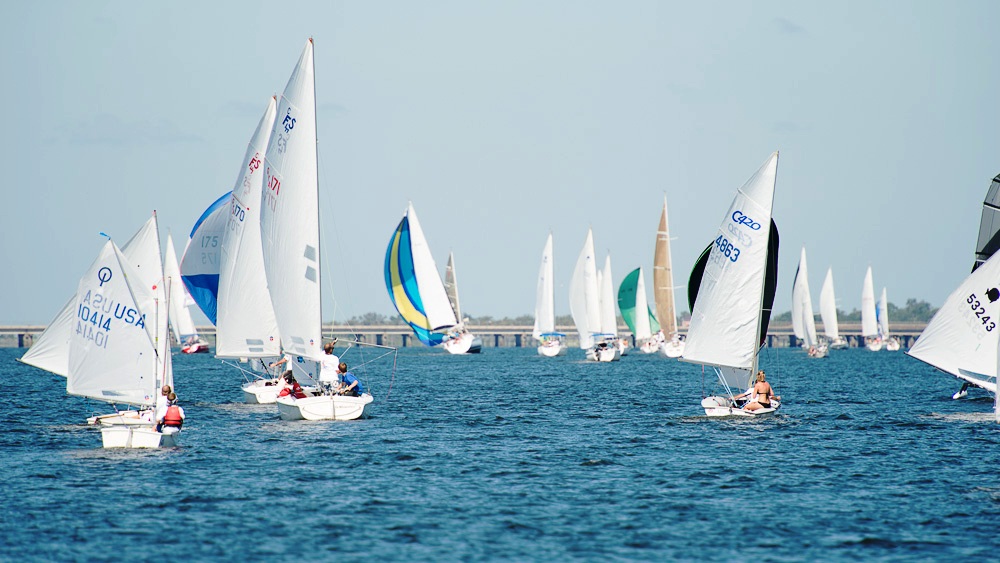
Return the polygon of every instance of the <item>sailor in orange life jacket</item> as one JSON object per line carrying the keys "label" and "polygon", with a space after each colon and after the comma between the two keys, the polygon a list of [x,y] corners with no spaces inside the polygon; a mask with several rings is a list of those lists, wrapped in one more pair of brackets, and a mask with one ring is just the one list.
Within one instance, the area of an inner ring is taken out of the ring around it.
{"label": "sailor in orange life jacket", "polygon": [[162,431],[163,427],[171,427],[179,429],[182,427],[185,416],[183,408],[176,404],[177,397],[175,393],[171,392],[168,396],[168,406],[163,416],[158,420],[157,431]]}

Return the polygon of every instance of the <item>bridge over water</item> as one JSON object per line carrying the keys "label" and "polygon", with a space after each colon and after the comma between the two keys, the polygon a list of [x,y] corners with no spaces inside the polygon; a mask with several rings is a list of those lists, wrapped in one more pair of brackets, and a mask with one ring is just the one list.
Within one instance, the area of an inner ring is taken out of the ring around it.
{"label": "bridge over water", "polygon": [[[337,337],[343,340],[359,340],[368,343],[401,347],[422,345],[406,325],[342,325],[326,324],[323,331],[325,338]],[[469,325],[469,330],[481,337],[485,347],[532,347],[536,345],[531,337],[532,327],[519,325]],[[0,326],[0,347],[28,347],[43,330],[45,326]],[[769,326],[768,345],[772,347],[788,347],[796,344],[790,323]],[[908,348],[924,328],[924,323],[901,324],[890,327],[893,335],[899,338],[903,347]],[[840,332],[853,347],[863,346],[864,342],[861,336],[860,323],[841,323]],[[555,330],[566,333],[569,346],[576,346],[578,342],[573,326],[559,326]],[[215,326],[197,327],[201,335],[213,346],[215,341]],[[619,334],[631,336],[626,326],[619,326]]]}

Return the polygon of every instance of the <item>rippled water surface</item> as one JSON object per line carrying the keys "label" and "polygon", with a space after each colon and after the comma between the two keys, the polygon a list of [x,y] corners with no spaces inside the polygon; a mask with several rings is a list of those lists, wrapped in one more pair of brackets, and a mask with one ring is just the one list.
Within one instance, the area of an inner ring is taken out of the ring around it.
{"label": "rippled water surface", "polygon": [[82,423],[89,414],[107,411],[101,404],[65,395],[64,380],[14,361],[24,350],[0,349],[0,458],[3,531],[0,558],[62,560],[157,559],[340,560],[808,560],[995,560],[1000,509],[1000,426],[992,420],[992,400],[983,394],[952,402],[956,381],[900,353],[836,350],[828,360],[810,360],[800,351],[767,351],[763,366],[785,403],[779,416],[768,420],[708,420],[698,403],[714,383],[698,366],[634,353],[613,364],[584,363],[579,349],[562,358],[541,358],[531,349],[487,349],[479,356],[457,357],[439,350],[401,349],[396,374],[369,372],[363,380],[375,391],[370,419],[349,422],[282,422],[275,407],[242,404],[239,373],[210,356],[175,356],[175,380],[188,417],[180,448],[151,452],[102,450],[98,431]]}

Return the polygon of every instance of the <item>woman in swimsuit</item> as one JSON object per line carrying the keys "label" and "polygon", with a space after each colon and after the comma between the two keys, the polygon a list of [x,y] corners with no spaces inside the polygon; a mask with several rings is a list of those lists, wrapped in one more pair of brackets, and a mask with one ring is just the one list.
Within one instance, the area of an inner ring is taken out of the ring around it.
{"label": "woman in swimsuit", "polygon": [[780,401],[780,396],[774,395],[770,384],[765,381],[765,374],[763,370],[759,370],[757,374],[756,382],[753,387],[754,400],[753,400],[743,408],[748,411],[754,411],[765,408],[772,408],[771,400]]}

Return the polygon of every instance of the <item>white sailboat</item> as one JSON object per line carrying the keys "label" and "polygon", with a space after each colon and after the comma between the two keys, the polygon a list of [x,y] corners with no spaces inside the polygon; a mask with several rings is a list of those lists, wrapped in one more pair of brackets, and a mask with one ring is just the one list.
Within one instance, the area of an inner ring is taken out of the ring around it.
{"label": "white sailboat", "polygon": [[888,321],[888,312],[887,291],[884,286],[876,311],[878,320],[879,330],[879,335],[884,345],[885,351],[898,351],[900,348],[900,343],[898,339],[890,335]]}
{"label": "white sailboat", "polygon": [[[274,403],[281,388],[278,378],[264,370],[267,361],[280,355],[281,340],[265,272],[260,219],[264,172],[263,161],[277,112],[276,101],[272,96],[248,144],[227,208],[227,218],[221,241],[216,324],[216,358],[250,361],[261,369],[249,370],[237,365],[246,379],[242,387],[245,401],[253,404]],[[315,375],[314,363],[289,356],[287,366],[301,383],[308,385],[312,383],[310,375]]]}
{"label": "white sailboat", "polygon": [[658,317],[661,327],[660,338],[662,342],[661,349],[666,356],[672,358],[678,358],[684,353],[685,343],[678,329],[675,302],[667,212],[667,202],[664,196],[664,203],[657,232],[654,255],[654,268],[653,272],[654,292],[654,299]]}
{"label": "white sailboat", "polygon": [[613,341],[603,337],[601,328],[602,321],[600,297],[592,230],[588,229],[587,238],[576,263],[569,288],[571,314],[579,336],[579,347],[584,351],[588,360],[608,362],[620,359],[620,353]]}
{"label": "white sailboat", "polygon": [[796,337],[803,342],[803,346],[807,351],[809,357],[817,358],[827,357],[828,349],[825,344],[820,344],[817,337],[814,314],[808,282],[808,274],[805,247],[801,251],[800,260],[793,283],[792,316],[793,331]]}
{"label": "white sailboat", "polygon": [[532,333],[533,338],[539,342],[537,349],[538,354],[547,357],[554,357],[564,355],[568,352],[563,340],[565,335],[555,331],[554,310],[554,299],[553,242],[551,232],[548,236],[543,250],[536,291],[535,320]]}
{"label": "white sailboat", "polygon": [[456,272],[453,253],[449,253],[449,257],[447,265],[444,286],[458,323],[449,330],[447,339],[443,342],[443,347],[449,352],[453,354],[480,353],[482,348],[482,339],[468,331],[465,325],[465,320],[461,313]]}
{"label": "white sailboat", "polygon": [[710,396],[701,401],[707,416],[760,416],[773,414],[781,405],[772,397],[770,407],[752,411],[739,408],[734,396],[752,386],[758,363],[758,354],[764,343],[776,286],[778,234],[771,217],[778,158],[776,151],[738,191],[717,233],[717,237],[702,254],[692,272],[689,286],[698,289],[690,294],[692,317],[682,360],[712,367],[725,390],[725,396]]}
{"label": "white sailboat", "polygon": [[[170,309],[169,314],[170,324],[176,341],[181,347],[181,352],[186,354],[201,353],[206,353],[210,350],[208,343],[199,337],[187,304],[187,294],[181,282],[172,288],[176,295],[170,301]],[[164,276],[176,280],[181,280],[181,274],[171,235],[168,232],[166,254],[164,264]]]}
{"label": "white sailboat", "polygon": [[[110,240],[106,243],[98,257],[81,279],[76,293],[69,303],[70,314],[61,311],[32,348],[22,357],[21,361],[67,378],[67,393],[112,403],[117,413],[89,419],[91,423],[101,423],[103,445],[107,448],[122,447],[132,448],[170,446],[177,444],[171,428],[166,434],[153,430],[152,408],[160,386],[173,384],[167,329],[167,304],[154,215],[127,244],[134,262]],[[117,411],[122,405],[141,409]]]}
{"label": "white sailboat", "polygon": [[862,335],[865,339],[865,344],[868,349],[872,351],[881,351],[883,344],[879,332],[875,302],[874,291],[871,268],[869,265],[863,282],[861,306],[862,328]]}
{"label": "white sailboat", "polygon": [[[322,316],[319,220],[316,109],[313,40],[309,38],[281,97],[263,163],[264,173],[260,221],[264,269],[284,352],[311,362],[320,362],[322,353]],[[355,397],[327,393],[299,398],[288,395],[275,400],[283,420],[349,420],[361,417],[373,399],[369,392]]]}
{"label": "white sailboat", "polygon": [[829,267],[820,294],[820,312],[829,349],[844,349],[848,348],[848,344],[845,338],[840,335],[836,303],[832,274],[832,268]]}
{"label": "white sailboat", "polygon": [[605,339],[618,350],[618,358],[627,354],[629,346],[627,340],[618,336],[613,280],[611,270],[611,261],[610,254],[608,254],[602,271],[598,272],[598,281],[600,306],[601,332]]}

